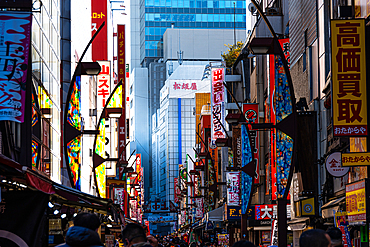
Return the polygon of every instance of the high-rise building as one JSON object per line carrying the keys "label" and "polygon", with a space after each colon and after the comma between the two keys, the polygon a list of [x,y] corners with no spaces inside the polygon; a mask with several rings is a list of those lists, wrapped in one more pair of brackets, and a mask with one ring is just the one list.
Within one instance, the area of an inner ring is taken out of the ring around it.
{"label": "high-rise building", "polygon": [[131,36],[132,52],[131,63],[133,68],[140,66],[148,67],[150,63],[163,56],[163,35],[167,29],[174,25],[175,28],[198,29],[229,29],[246,30],[246,1],[240,0],[213,0],[211,1],[197,0],[131,0]]}

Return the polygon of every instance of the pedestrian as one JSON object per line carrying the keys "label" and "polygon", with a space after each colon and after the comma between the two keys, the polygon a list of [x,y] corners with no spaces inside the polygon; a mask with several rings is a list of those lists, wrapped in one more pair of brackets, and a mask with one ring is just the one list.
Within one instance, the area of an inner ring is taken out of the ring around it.
{"label": "pedestrian", "polygon": [[147,238],[148,242],[154,247],[160,247],[163,245],[159,244],[158,239],[154,236],[152,235],[148,235]]}
{"label": "pedestrian", "polygon": [[81,213],[76,215],[73,219],[74,226],[69,228],[66,234],[65,243],[57,246],[58,247],[67,247],[80,246],[93,247],[104,246],[101,241],[99,236],[97,232],[101,224],[99,218],[95,214],[89,213]]}
{"label": "pedestrian", "polygon": [[334,247],[343,247],[342,240],[342,233],[340,229],[336,227],[331,227],[325,232],[330,236],[331,242],[331,246]]}
{"label": "pedestrian", "polygon": [[311,246],[320,247],[330,247],[331,245],[330,237],[324,230],[318,229],[312,229],[310,230],[304,231],[300,237],[299,242],[300,247],[313,247]]}
{"label": "pedestrian", "polygon": [[132,247],[152,247],[152,246],[147,240],[147,239],[144,228],[138,224],[132,223],[128,223],[122,231],[122,237],[125,244],[125,246]]}
{"label": "pedestrian", "polygon": [[232,247],[255,247],[255,246],[252,242],[245,240],[241,240],[237,242],[232,245]]}

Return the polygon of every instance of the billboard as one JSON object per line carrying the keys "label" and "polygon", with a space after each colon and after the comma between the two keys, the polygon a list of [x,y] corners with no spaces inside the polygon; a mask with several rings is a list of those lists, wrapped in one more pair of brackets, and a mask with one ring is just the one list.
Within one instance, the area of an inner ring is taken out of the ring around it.
{"label": "billboard", "polygon": [[228,205],[236,206],[240,206],[240,173],[238,172],[228,172],[226,173],[227,189],[227,201]]}
{"label": "billboard", "polygon": [[222,126],[225,126],[225,116],[226,118],[225,111],[225,90],[224,86],[225,72],[225,68],[212,68],[211,72],[212,76],[211,85],[211,106],[212,110],[211,119],[211,142],[214,147],[216,139],[221,138],[226,138],[226,134]]}
{"label": "billboard", "polygon": [[104,26],[94,40],[92,44],[92,61],[104,60],[108,59],[107,36],[107,0],[91,0],[91,28],[92,36],[94,35],[103,22],[105,22]]}
{"label": "billboard", "polygon": [[126,68],[125,51],[125,25],[117,25],[117,50],[118,72],[118,81],[122,80],[122,114],[119,120],[119,129],[118,133],[119,147],[118,152],[120,161],[125,161],[126,159],[125,145],[126,141],[126,88],[125,77],[126,71],[125,73]]}
{"label": "billboard", "polygon": [[366,221],[366,203],[365,184],[365,180],[358,182],[352,184],[346,185],[346,209],[348,217],[348,221],[351,222]]}
{"label": "billboard", "polygon": [[332,99],[333,121],[333,132],[334,136],[363,136],[367,135],[367,106],[366,83],[366,62],[365,39],[365,19],[358,19],[354,20],[331,20],[332,54]]}
{"label": "billboard", "polygon": [[23,123],[24,119],[26,89],[28,61],[30,50],[31,25],[32,15],[31,13],[19,13],[10,11],[8,12],[0,12],[0,94],[0,121],[7,120]]}

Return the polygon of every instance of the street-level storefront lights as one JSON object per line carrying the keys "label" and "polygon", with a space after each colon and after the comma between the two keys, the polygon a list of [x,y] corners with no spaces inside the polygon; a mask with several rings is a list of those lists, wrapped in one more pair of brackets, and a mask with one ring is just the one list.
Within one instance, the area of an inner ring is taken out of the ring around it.
{"label": "street-level storefront lights", "polygon": [[110,224],[105,225],[110,228],[112,228],[112,225]]}
{"label": "street-level storefront lights", "polygon": [[59,210],[56,210],[53,212],[54,214],[55,215],[59,214]]}
{"label": "street-level storefront lights", "polygon": [[53,208],[55,206],[50,202],[48,202],[48,204],[49,208]]}
{"label": "street-level storefront lights", "polygon": [[62,219],[66,218],[66,214],[62,214],[61,217]]}

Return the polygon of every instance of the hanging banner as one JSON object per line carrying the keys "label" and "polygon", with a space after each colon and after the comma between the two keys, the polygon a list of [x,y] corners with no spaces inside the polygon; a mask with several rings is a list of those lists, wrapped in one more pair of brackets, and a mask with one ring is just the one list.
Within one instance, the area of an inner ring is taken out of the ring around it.
{"label": "hanging banner", "polygon": [[242,153],[241,146],[242,148],[241,141],[241,130],[240,126],[238,126],[232,128],[232,133],[233,137],[232,141],[233,159],[233,161],[231,165],[229,165],[229,167],[236,168],[241,168],[242,164]]}
{"label": "hanging banner", "polygon": [[[277,197],[277,187],[276,178],[277,174],[276,161],[276,130],[274,127],[270,132],[270,153],[269,151],[270,157],[270,162],[269,162],[271,182],[271,199],[276,201]],[[275,103],[275,59],[274,55],[269,55],[269,69],[270,73],[269,80],[270,78],[269,89],[269,106],[270,122],[275,125],[276,124]]]}
{"label": "hanging banner", "polygon": [[108,60],[107,32],[107,0],[91,0],[91,28],[92,36],[94,35],[103,22],[105,22],[104,26],[94,40],[92,44],[92,61],[104,60]]}
{"label": "hanging banner", "polygon": [[226,134],[222,127],[225,126],[225,92],[223,83],[225,79],[225,68],[212,68],[211,91],[211,105],[212,109],[211,120],[211,140],[212,146],[215,146],[215,141],[219,138],[226,138]]}
{"label": "hanging banner", "polygon": [[23,123],[24,119],[26,88],[27,77],[28,61],[30,50],[31,25],[32,15],[31,13],[7,12],[0,12],[0,94],[0,121],[7,120]]}
{"label": "hanging banner", "polygon": [[[259,138],[258,131],[256,130],[250,130],[249,133],[252,147],[253,157],[256,164],[256,171],[254,179],[254,183],[258,184],[259,182]],[[250,104],[243,104],[243,113],[247,122],[250,123],[259,123],[259,118],[258,113],[259,115],[258,107],[258,103],[252,103]]]}
{"label": "hanging banner", "polygon": [[48,233],[47,210],[47,207],[49,199],[49,195],[44,193],[31,191],[12,191],[10,192],[2,192],[0,206],[0,246],[19,246],[32,247],[47,246],[48,244],[46,237]]}
{"label": "hanging banner", "polygon": [[365,39],[365,19],[353,19],[351,20],[331,20],[332,54],[332,97],[333,119],[333,132],[334,136],[367,136],[367,105],[366,82],[366,62]]}
{"label": "hanging banner", "polygon": [[195,212],[195,218],[199,219],[203,217],[203,198],[195,198],[195,200],[194,200],[196,205]]}
{"label": "hanging banner", "polygon": [[118,152],[120,156],[119,157],[120,162],[126,161],[126,152],[125,150],[126,138],[126,88],[125,73],[126,75],[125,68],[126,64],[125,55],[125,25],[117,25],[117,52],[118,74],[118,81],[122,81],[122,114],[119,120],[119,130],[118,134],[119,146]]}
{"label": "hanging banner", "polygon": [[125,197],[124,193],[125,189],[124,187],[120,188],[113,188],[114,192],[114,204],[118,204],[122,210],[123,212],[125,209]]}
{"label": "hanging banner", "polygon": [[[244,172],[241,172],[241,208],[242,214],[246,214],[251,194],[253,179],[253,178]],[[250,144],[247,126],[243,124],[242,126],[241,124],[242,147],[242,167],[243,167],[250,163],[253,159],[252,148]]]}
{"label": "hanging banner", "polygon": [[174,177],[174,201],[177,205],[179,202],[179,194],[181,193],[179,188],[178,177]]}
{"label": "hanging banner", "polygon": [[240,173],[238,172],[228,172],[226,173],[227,189],[227,204],[231,206],[240,206]]}
{"label": "hanging banner", "polygon": [[97,116],[100,116],[102,112],[105,105],[106,104],[111,92],[110,68],[111,68],[110,61],[100,61],[98,62],[101,67],[101,71],[97,77]]}

